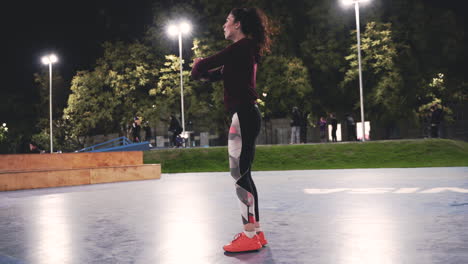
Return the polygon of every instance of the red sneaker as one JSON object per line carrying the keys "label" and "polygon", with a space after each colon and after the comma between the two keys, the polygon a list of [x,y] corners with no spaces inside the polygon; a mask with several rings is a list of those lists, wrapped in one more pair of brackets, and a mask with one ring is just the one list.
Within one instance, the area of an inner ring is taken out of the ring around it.
{"label": "red sneaker", "polygon": [[254,251],[258,250],[262,248],[262,246],[257,235],[256,235],[252,238],[247,237],[243,231],[235,236],[233,241],[229,244],[226,245],[222,248],[227,252],[241,252]]}
{"label": "red sneaker", "polygon": [[261,232],[257,232],[257,235],[262,246],[266,246],[268,243],[268,242],[265,238],[265,236],[263,232],[264,231],[259,231]]}

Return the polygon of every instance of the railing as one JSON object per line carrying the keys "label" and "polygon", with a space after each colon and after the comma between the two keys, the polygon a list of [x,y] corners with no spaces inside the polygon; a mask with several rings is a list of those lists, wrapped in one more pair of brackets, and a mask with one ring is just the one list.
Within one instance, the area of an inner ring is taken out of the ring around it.
{"label": "railing", "polygon": [[145,150],[149,149],[149,142],[144,141],[146,142],[135,143],[131,142],[128,138],[124,137],[121,137],[114,139],[101,143],[88,147],[82,149],[77,151],[78,152],[100,152],[115,151],[138,150]]}

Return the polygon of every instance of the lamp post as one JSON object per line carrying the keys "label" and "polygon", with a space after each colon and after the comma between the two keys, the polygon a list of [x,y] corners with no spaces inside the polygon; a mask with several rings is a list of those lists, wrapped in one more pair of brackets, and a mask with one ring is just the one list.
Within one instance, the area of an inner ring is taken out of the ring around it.
{"label": "lamp post", "polygon": [[190,24],[186,22],[181,22],[178,24],[174,24],[169,26],[168,29],[168,34],[171,36],[178,36],[179,47],[180,67],[180,78],[181,100],[181,111],[183,134],[185,131],[184,107],[184,102],[183,81],[183,70],[182,49],[182,34],[186,34],[190,32],[191,28]]}
{"label": "lamp post", "polygon": [[362,123],[362,141],[365,141],[365,122],[364,111],[363,90],[362,74],[361,57],[361,51],[360,30],[359,5],[360,2],[367,2],[370,0],[342,0],[342,3],[346,5],[354,4],[355,8],[356,23],[357,35],[358,59],[359,78],[360,98],[361,121]]}
{"label": "lamp post", "polygon": [[49,104],[50,124],[50,153],[53,153],[53,140],[52,121],[52,64],[57,62],[58,60],[57,56],[53,54],[51,54],[42,57],[42,63],[49,66],[49,92],[50,96],[49,100]]}

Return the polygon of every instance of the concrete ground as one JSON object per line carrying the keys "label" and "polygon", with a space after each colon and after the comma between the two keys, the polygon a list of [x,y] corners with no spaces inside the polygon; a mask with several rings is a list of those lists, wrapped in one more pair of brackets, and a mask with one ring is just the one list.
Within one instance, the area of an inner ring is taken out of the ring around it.
{"label": "concrete ground", "polygon": [[221,248],[241,229],[241,220],[232,180],[228,173],[206,173],[164,174],[161,180],[155,180],[7,192],[0,192],[0,263],[62,264],[67,263],[144,263],[179,264],[282,263],[289,264],[306,263],[355,264],[468,263],[468,168],[371,169],[255,172],[254,176],[259,194],[261,220],[269,245],[256,253],[226,254]]}

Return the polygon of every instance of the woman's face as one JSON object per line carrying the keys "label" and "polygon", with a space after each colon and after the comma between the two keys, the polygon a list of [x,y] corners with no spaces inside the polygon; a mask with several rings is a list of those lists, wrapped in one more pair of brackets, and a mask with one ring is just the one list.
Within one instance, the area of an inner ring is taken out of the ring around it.
{"label": "woman's face", "polygon": [[223,27],[225,39],[232,40],[233,40],[235,35],[240,31],[239,26],[240,28],[240,22],[235,22],[235,19],[233,15],[231,14],[229,14]]}

